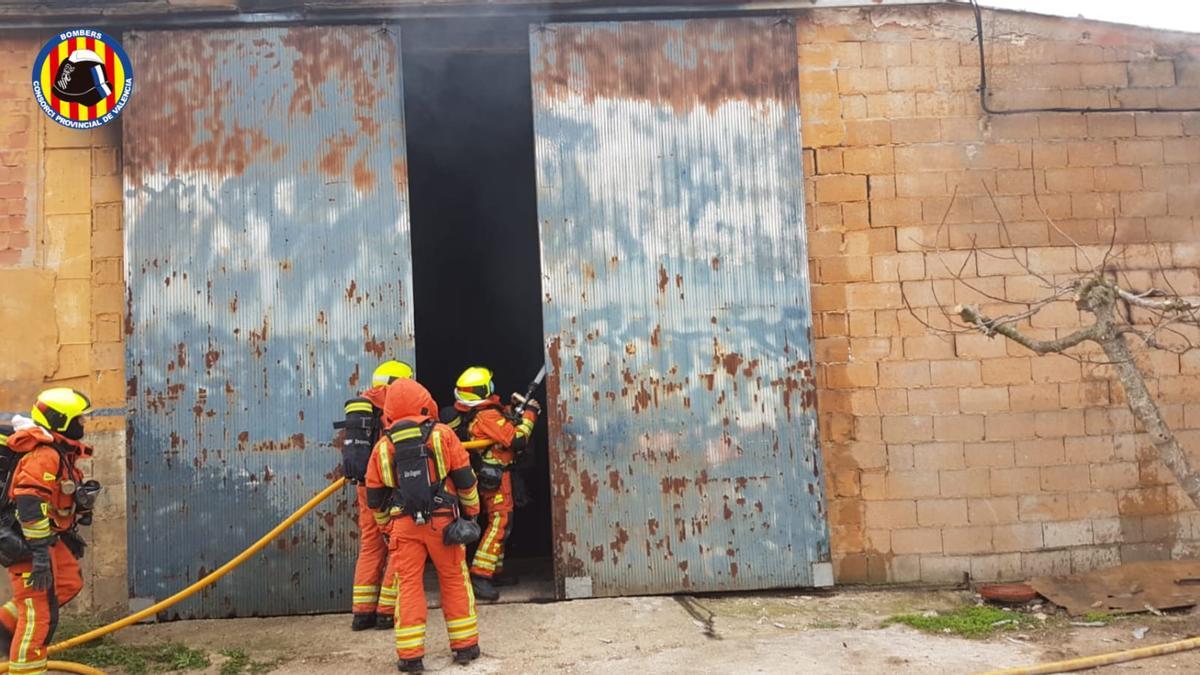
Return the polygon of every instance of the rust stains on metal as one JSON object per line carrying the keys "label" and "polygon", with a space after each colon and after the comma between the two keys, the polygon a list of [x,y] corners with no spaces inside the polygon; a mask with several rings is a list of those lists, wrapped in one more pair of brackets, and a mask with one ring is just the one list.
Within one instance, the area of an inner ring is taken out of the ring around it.
{"label": "rust stains on metal", "polygon": [[355,188],[362,192],[368,192],[374,189],[376,181],[375,173],[368,166],[365,155],[359,157],[354,166],[353,173],[353,183]]}
{"label": "rust stains on metal", "polygon": [[682,496],[689,483],[691,482],[688,478],[682,477],[672,477],[668,476],[662,478],[660,483],[663,494],[674,494],[678,496]]}
{"label": "rust stains on metal", "polygon": [[594,479],[590,473],[584,470],[579,473],[580,488],[589,507],[596,504],[601,485],[598,481]]}
{"label": "rust stains on metal", "polygon": [[325,174],[332,177],[337,177],[344,174],[347,162],[347,155],[349,150],[353,145],[353,140],[346,132],[340,131],[323,141],[321,155],[319,161],[320,170]]}
{"label": "rust stains on metal", "polygon": [[[252,58],[246,42],[217,34],[188,31],[136,33],[129,42],[132,60],[141,63],[155,61],[155,67],[139,69],[138,95],[143,101],[152,101],[158,113],[129,116],[123,121],[125,133],[141,140],[127,146],[126,165],[131,174],[139,177],[155,171],[169,175],[208,170],[229,174],[241,174],[256,158],[270,156],[275,149],[262,128],[242,124],[232,112],[232,100],[226,89],[233,84],[219,74],[245,70],[242,65]],[[171,127],[172,133],[157,133],[151,127],[165,124]]]}
{"label": "rust stains on metal", "polygon": [[[614,539],[610,543],[610,548],[615,554],[619,554],[624,551],[625,546],[630,540],[629,535],[625,528],[621,527],[619,521],[616,525],[616,530]],[[614,554],[614,561],[618,559]]]}
{"label": "rust stains on metal", "polygon": [[660,265],[658,273],[658,288],[660,292],[665,292],[669,282],[669,276],[664,266]]}
{"label": "rust stains on metal", "polygon": [[364,352],[373,355],[377,358],[382,358],[388,347],[385,341],[378,340],[371,333],[368,325],[364,324],[362,328],[364,336]]}
{"label": "rust stains on metal", "polygon": [[693,20],[672,22],[557,25],[552,47],[535,56],[533,89],[554,100],[580,95],[589,105],[597,99],[625,99],[670,107],[676,114],[699,107],[712,111],[724,103],[779,101],[785,93],[795,90],[794,71],[779,67],[781,40],[772,39],[763,32],[776,29],[769,24],[746,21]]}
{"label": "rust stains on metal", "polygon": [[[315,109],[327,107],[328,102],[323,99],[323,87],[327,82],[335,84],[335,95],[348,95],[365,104],[385,97],[378,81],[368,75],[381,69],[374,61],[381,57],[373,51],[357,49],[357,40],[366,38],[365,33],[371,29],[358,29],[331,31],[321,27],[290,28],[280,39],[281,44],[297,53],[291,68],[295,86],[289,106],[290,116],[312,115]],[[358,133],[374,139],[381,129],[378,122],[365,115],[356,115],[355,120]],[[395,74],[396,59],[392,58],[383,63],[384,73]]]}
{"label": "rust stains on metal", "polygon": [[181,369],[186,367],[187,361],[187,345],[181,341],[177,346],[176,351],[177,355],[176,362],[177,367]]}
{"label": "rust stains on metal", "polygon": [[724,368],[727,373],[732,376],[735,376],[742,363],[742,358],[740,354],[733,352],[722,357],[721,361]]}
{"label": "rust stains on metal", "polygon": [[348,379],[348,386],[352,389],[357,389],[360,381],[360,366],[356,363],[353,371]]}
{"label": "rust stains on metal", "polygon": [[623,484],[619,470],[613,469],[608,472],[608,477],[609,479],[608,484],[611,490],[615,492],[621,491]]}
{"label": "rust stains on metal", "polygon": [[205,363],[206,369],[211,370],[219,360],[220,356],[220,352],[213,350],[209,350],[205,355]]}
{"label": "rust stains on metal", "polygon": [[408,168],[406,160],[401,160],[393,163],[392,172],[394,185],[399,189],[403,191],[407,191],[408,179]]}

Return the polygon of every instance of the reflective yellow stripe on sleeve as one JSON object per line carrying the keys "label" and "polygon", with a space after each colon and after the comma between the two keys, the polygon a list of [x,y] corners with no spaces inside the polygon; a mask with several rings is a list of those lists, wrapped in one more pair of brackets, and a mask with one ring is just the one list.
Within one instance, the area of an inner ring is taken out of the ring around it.
{"label": "reflective yellow stripe on sleeve", "polygon": [[350,403],[345,406],[344,411],[346,414],[357,413],[372,413],[374,409],[372,404],[364,402],[353,402],[355,403]]}
{"label": "reflective yellow stripe on sleeve", "polygon": [[441,438],[441,435],[435,431],[433,435],[434,454],[436,463],[437,475],[437,480],[444,480],[448,474],[445,467]]}
{"label": "reflective yellow stripe on sleeve", "polygon": [[378,455],[382,483],[387,487],[394,488],[396,484],[394,473],[392,466],[392,454],[393,448],[386,443],[382,441],[376,446],[376,451]]}
{"label": "reflective yellow stripe on sleeve", "polygon": [[50,520],[48,517],[32,523],[21,523],[22,532],[27,539],[42,539],[52,536]]}
{"label": "reflective yellow stripe on sleeve", "polygon": [[459,501],[465,506],[477,506],[479,503],[479,494],[476,486],[472,485],[471,487],[459,493]]}

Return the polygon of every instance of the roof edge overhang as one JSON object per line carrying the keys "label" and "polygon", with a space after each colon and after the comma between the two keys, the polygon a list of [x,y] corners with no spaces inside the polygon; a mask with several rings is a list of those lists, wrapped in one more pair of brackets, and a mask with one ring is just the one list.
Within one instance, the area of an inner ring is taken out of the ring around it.
{"label": "roof edge overhang", "polygon": [[435,0],[381,0],[346,3],[327,0],[290,2],[285,0],[230,0],[223,6],[209,2],[196,5],[122,2],[99,6],[93,3],[64,0],[51,4],[36,2],[11,2],[0,4],[0,32],[39,29],[55,30],[82,26],[113,29],[230,27],[235,26],[328,24],[357,24],[412,19],[494,18],[509,17],[543,21],[597,18],[659,18],[672,16],[770,14],[816,9],[949,4],[948,0],[745,0],[732,2],[725,0],[670,0],[658,2],[627,2],[620,0],[508,1],[466,0],[443,2]]}

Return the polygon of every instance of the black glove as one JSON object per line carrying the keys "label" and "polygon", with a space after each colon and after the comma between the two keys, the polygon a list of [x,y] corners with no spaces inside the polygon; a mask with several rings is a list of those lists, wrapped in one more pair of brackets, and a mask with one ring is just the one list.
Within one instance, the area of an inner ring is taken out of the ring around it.
{"label": "black glove", "polygon": [[84,558],[87,544],[76,531],[73,530],[60,534],[60,539],[77,560]]}
{"label": "black glove", "polygon": [[50,553],[51,537],[39,540],[31,541],[29,545],[32,559],[32,566],[26,582],[27,587],[41,591],[49,590],[54,586],[54,579]]}
{"label": "black glove", "polygon": [[448,545],[461,544],[468,544],[478,540],[480,536],[481,532],[480,528],[473,518],[457,518],[446,527],[443,534],[443,542]]}

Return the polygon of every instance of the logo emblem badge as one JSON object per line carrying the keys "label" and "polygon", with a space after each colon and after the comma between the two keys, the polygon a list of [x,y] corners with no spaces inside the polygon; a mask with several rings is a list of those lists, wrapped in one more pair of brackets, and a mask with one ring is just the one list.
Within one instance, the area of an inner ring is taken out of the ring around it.
{"label": "logo emblem badge", "polygon": [[32,82],[35,98],[43,111],[58,124],[76,129],[91,129],[111,122],[122,112],[133,91],[133,69],[128,56],[117,41],[104,33],[87,29],[63,31],[54,37],[43,47],[34,63]]}

